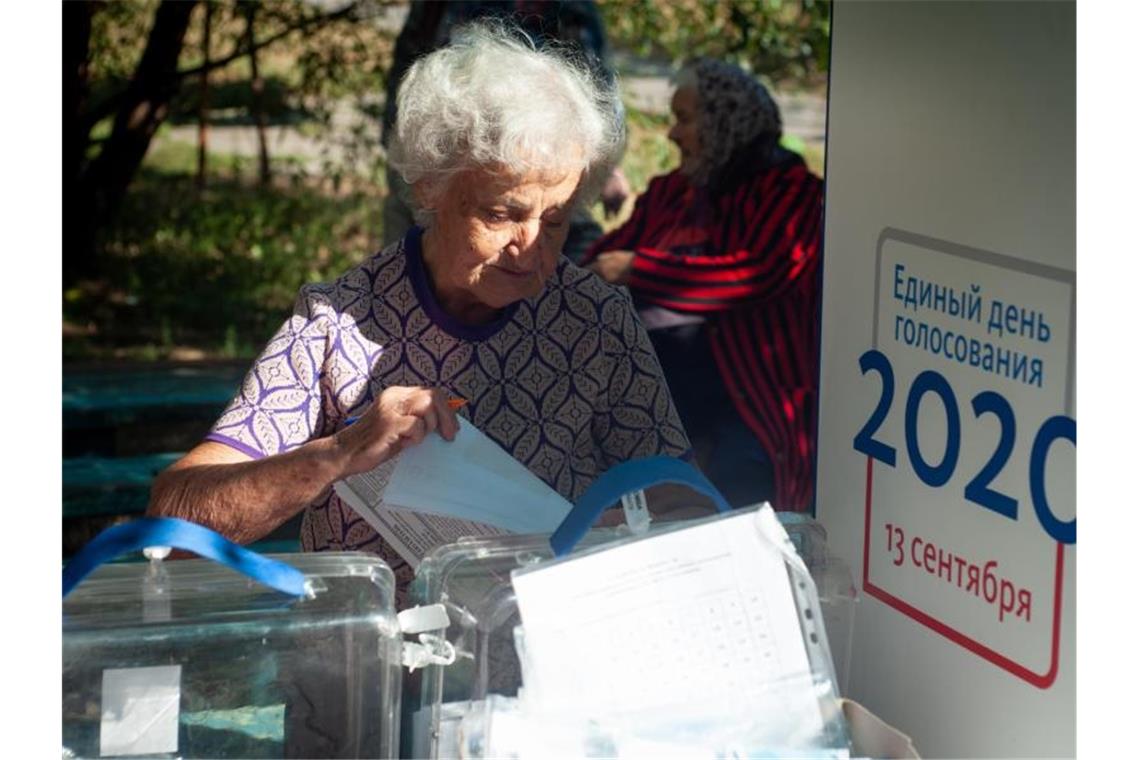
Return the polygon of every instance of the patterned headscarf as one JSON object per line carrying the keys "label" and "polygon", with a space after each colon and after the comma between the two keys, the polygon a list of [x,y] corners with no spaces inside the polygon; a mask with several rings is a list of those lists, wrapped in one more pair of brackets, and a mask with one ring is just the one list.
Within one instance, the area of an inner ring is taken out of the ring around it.
{"label": "patterned headscarf", "polygon": [[757,158],[767,163],[782,134],[782,123],[778,108],[765,87],[737,66],[723,61],[699,58],[684,67],[695,75],[698,95],[701,150],[700,165],[692,178],[695,185],[705,186],[729,169],[731,161],[748,147],[761,151]]}

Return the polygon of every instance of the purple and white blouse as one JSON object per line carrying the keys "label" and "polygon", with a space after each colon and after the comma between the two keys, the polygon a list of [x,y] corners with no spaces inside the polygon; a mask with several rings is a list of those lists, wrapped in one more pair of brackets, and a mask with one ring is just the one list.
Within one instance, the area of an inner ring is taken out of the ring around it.
{"label": "purple and white blouse", "polygon": [[[342,428],[346,419],[361,414],[383,389],[392,385],[438,387],[469,402],[459,413],[567,499],[574,501],[604,470],[626,459],[652,455],[687,456],[690,447],[652,347],[627,294],[563,258],[540,295],[512,304],[495,322],[472,327],[444,312],[431,290],[420,250],[421,229],[413,228],[406,237],[330,283],[302,287],[293,314],[272,338],[246,376],[241,389],[206,436],[257,458],[281,453]],[[361,517],[329,490],[305,510],[301,542],[305,550],[363,550],[381,553],[404,582],[411,571]]]}

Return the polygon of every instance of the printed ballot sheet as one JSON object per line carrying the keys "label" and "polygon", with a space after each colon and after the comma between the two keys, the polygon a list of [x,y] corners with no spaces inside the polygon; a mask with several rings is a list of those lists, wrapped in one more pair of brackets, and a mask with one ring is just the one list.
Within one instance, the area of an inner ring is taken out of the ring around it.
{"label": "printed ballot sheet", "polygon": [[490,536],[508,533],[551,533],[572,509],[570,503],[469,422],[461,418],[457,437],[450,443],[434,433],[371,471],[349,477],[334,484],[335,493],[364,518],[414,568],[431,549],[466,536]]}
{"label": "printed ballot sheet", "polygon": [[749,512],[654,536],[558,563],[514,573],[513,581],[525,635],[528,693],[541,702],[542,710],[601,716],[686,706],[729,711],[774,709],[797,716],[799,730],[811,733],[822,730],[822,719],[785,563],[779,551],[758,532],[759,512]]}
{"label": "printed ballot sheet", "polygon": [[383,496],[384,503],[397,507],[489,524],[510,532],[522,533],[553,532],[573,507],[569,502],[468,421],[462,418],[454,441],[449,442],[437,435],[428,435],[423,442],[400,452]]}

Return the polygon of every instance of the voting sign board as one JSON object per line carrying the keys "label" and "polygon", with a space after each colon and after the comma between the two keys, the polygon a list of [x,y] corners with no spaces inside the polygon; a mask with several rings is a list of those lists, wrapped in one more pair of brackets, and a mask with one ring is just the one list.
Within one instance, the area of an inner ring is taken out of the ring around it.
{"label": "voting sign board", "polygon": [[829,107],[817,513],[837,550],[856,570],[864,599],[856,618],[849,695],[910,734],[927,756],[1070,755],[1075,752],[1075,316],[1075,9],[1071,3],[927,3],[838,3],[834,6]]}

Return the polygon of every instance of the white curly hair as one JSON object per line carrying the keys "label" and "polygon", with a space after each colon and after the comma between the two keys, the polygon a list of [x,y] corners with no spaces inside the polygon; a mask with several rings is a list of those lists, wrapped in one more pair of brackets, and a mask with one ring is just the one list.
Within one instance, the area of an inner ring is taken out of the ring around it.
{"label": "white curly hair", "polygon": [[388,161],[414,190],[411,199],[417,222],[428,227],[432,221],[431,207],[456,173],[475,168],[521,177],[535,170],[560,177],[577,170],[583,174],[577,202],[592,203],[621,156],[625,146],[624,116],[616,81],[610,81],[590,67],[581,56],[551,42],[538,49],[524,33],[504,23],[484,20],[465,25],[453,34],[451,43],[417,60],[406,73],[398,90],[396,127],[388,151]]}

